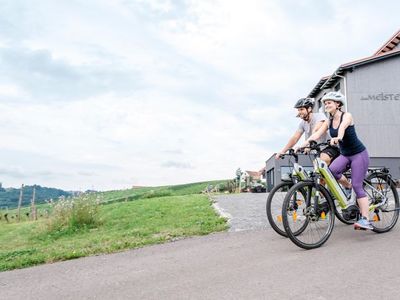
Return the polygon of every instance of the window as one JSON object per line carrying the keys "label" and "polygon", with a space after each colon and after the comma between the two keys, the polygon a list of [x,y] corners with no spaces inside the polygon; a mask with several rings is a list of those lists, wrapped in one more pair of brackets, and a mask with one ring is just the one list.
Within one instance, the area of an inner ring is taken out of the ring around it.
{"label": "window", "polygon": [[292,169],[294,168],[287,166],[281,166],[280,171],[281,169],[281,180],[286,180],[290,177],[288,176],[292,173]]}
{"label": "window", "polygon": [[271,190],[274,186],[274,168],[271,169],[266,172],[267,176],[267,190],[268,192],[271,191]]}
{"label": "window", "polygon": [[324,105],[321,100],[322,100],[322,97],[318,99],[317,103],[318,107],[316,108],[318,108],[318,112],[323,113],[324,113],[325,110]]}
{"label": "window", "polygon": [[308,166],[304,167],[304,169],[307,173],[315,171],[314,170],[314,168],[312,167],[306,167]]}
{"label": "window", "polygon": [[[293,168],[293,167],[286,166],[282,166],[281,169],[281,180],[288,180],[289,178],[289,174],[292,174]],[[312,172],[314,169],[313,167],[309,166],[303,166],[304,169],[306,173]]]}

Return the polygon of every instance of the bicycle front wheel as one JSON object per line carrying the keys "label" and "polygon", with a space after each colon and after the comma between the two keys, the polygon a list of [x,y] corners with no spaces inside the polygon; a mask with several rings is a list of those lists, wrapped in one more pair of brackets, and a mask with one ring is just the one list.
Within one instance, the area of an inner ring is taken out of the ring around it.
{"label": "bicycle front wheel", "polygon": [[[330,236],[334,227],[335,213],[334,205],[331,197],[328,191],[321,185],[311,182],[299,182],[292,187],[288,192],[284,200],[282,208],[282,216],[284,228],[286,233],[293,243],[304,249],[311,249],[318,248],[326,242]],[[297,207],[293,207],[293,197],[297,197]]]}
{"label": "bicycle front wheel", "polygon": [[373,227],[373,231],[379,233],[383,233],[392,229],[395,225],[399,216],[399,197],[394,183],[389,179],[387,174],[379,173],[372,173],[364,184],[364,188],[367,194],[369,200],[370,210],[369,215],[371,223]]}
{"label": "bicycle front wheel", "polygon": [[266,206],[266,212],[269,223],[275,232],[282,236],[287,237],[286,233],[283,226],[282,211],[282,207],[285,197],[287,193],[294,183],[292,182],[282,182],[273,188],[269,194],[267,199]]}

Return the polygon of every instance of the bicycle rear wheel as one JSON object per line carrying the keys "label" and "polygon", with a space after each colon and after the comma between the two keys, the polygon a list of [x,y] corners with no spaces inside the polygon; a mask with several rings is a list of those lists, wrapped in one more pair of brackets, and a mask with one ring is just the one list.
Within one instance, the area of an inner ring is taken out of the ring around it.
{"label": "bicycle rear wheel", "polygon": [[[282,208],[282,216],[284,228],[286,233],[293,243],[302,248],[307,249],[313,249],[321,246],[327,241],[333,230],[335,217],[335,211],[332,199],[329,193],[324,187],[313,182],[299,182],[292,187],[288,192],[285,198]],[[300,205],[294,210],[291,206],[291,202],[295,194]]]}
{"label": "bicycle rear wheel", "polygon": [[387,174],[381,173],[373,173],[367,177],[367,185],[364,181],[364,188],[367,194],[369,201],[369,205],[379,206],[369,211],[369,216],[374,232],[383,233],[392,229],[398,221],[399,213],[399,197],[395,185],[389,178]]}
{"label": "bicycle rear wheel", "polygon": [[293,182],[282,182],[273,188],[269,194],[267,199],[266,206],[266,212],[269,223],[275,232],[276,232],[282,236],[287,237],[286,233],[283,226],[282,213],[282,206],[286,195],[289,190],[294,184]]}

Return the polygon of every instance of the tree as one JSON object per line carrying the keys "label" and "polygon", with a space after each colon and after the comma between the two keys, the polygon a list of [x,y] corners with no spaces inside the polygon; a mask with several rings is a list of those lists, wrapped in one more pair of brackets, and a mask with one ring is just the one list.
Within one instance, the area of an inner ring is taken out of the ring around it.
{"label": "tree", "polygon": [[236,171],[236,179],[238,182],[238,184],[239,194],[241,190],[241,178],[243,173],[239,167]]}

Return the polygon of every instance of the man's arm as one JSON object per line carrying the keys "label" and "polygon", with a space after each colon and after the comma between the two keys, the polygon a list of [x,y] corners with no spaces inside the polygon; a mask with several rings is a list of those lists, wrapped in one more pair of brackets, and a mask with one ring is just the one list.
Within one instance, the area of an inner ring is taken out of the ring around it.
{"label": "man's arm", "polygon": [[308,146],[309,142],[313,140],[318,140],[328,129],[328,121],[323,121],[325,122],[318,122],[322,124],[320,124],[318,130],[313,133],[301,146],[301,147],[305,147]]}
{"label": "man's arm", "polygon": [[325,119],[326,120],[320,120],[316,125],[315,123],[315,127],[313,129],[312,133],[314,133],[318,131],[321,127],[321,125],[322,127],[325,121],[326,123],[329,122]]}
{"label": "man's arm", "polygon": [[294,134],[289,140],[285,147],[279,152],[276,154],[275,158],[278,159],[279,159],[280,155],[284,154],[287,150],[291,148],[298,142],[301,137],[303,133],[302,131],[298,130],[294,133]]}

